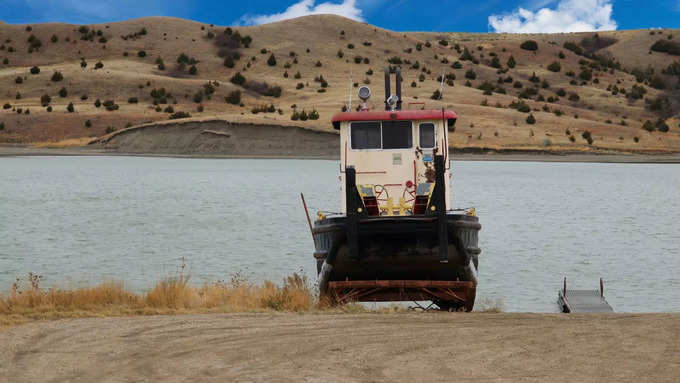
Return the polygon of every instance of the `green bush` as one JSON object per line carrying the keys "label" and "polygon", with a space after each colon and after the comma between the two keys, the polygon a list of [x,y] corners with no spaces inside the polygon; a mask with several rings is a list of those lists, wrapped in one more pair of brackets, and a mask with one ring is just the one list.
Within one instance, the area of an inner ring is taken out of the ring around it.
{"label": "green bush", "polygon": [[64,77],[63,76],[61,72],[57,71],[55,71],[52,76],[51,79],[51,81],[55,82],[59,82],[63,80]]}
{"label": "green bush", "polygon": [[144,50],[139,50],[137,54],[139,58],[143,58],[146,57],[147,54],[146,53]]}
{"label": "green bush", "polygon": [[36,37],[35,35],[31,35],[28,39],[29,47],[33,49],[39,49],[42,45],[42,44],[41,40]]}
{"label": "green bush", "polygon": [[189,70],[189,74],[192,75],[197,75],[197,71],[198,71],[196,66],[194,65],[192,65]]}
{"label": "green bush", "polygon": [[241,102],[241,91],[239,90],[234,90],[236,91],[231,91],[225,98],[225,102],[234,105],[239,105]]}
{"label": "green bush", "polygon": [[582,138],[587,141],[589,145],[592,145],[593,141],[592,135],[590,131],[586,130],[582,133]]}
{"label": "green bush", "polygon": [[41,96],[41,106],[45,107],[50,104],[51,100],[51,97],[47,94],[45,94]]}
{"label": "green bush", "polygon": [[536,120],[532,113],[530,113],[526,120],[526,123],[532,125],[536,123]]}
{"label": "green bush", "polygon": [[169,119],[177,119],[190,118],[191,116],[190,114],[182,111],[178,111],[169,116]]}
{"label": "green bush", "polygon": [[267,64],[270,66],[276,66],[277,62],[275,57],[273,53],[268,57]]}
{"label": "green bush", "polygon": [[571,51],[577,55],[581,56],[582,54],[583,56],[583,49],[577,44],[573,42],[565,42],[563,46],[566,49]]}
{"label": "green bush", "polygon": [[70,102],[67,107],[67,111],[70,113],[73,113],[75,111],[74,106],[72,102]]}
{"label": "green bush", "polygon": [[238,72],[232,76],[230,80],[230,82],[237,85],[242,86],[246,83],[246,78],[239,72]]}
{"label": "green bush", "polygon": [[590,81],[592,78],[592,71],[589,69],[585,69],[581,71],[579,75],[579,78],[584,81]]}
{"label": "green bush", "polygon": [[40,68],[38,66],[34,66],[30,69],[30,73],[34,75],[36,75],[40,73]]}
{"label": "green bush", "polygon": [[94,68],[95,70],[102,69],[104,66],[104,64],[100,61],[96,63]]}
{"label": "green bush", "polygon": [[516,62],[514,56],[511,55],[508,60],[507,63],[508,68],[515,68],[516,64]]}
{"label": "green bush", "polygon": [[548,65],[547,69],[553,72],[557,72],[556,73],[561,71],[561,65],[559,62],[555,61]]}
{"label": "green bush", "polygon": [[523,101],[514,101],[509,104],[509,107],[523,113],[530,113],[531,109],[531,108],[528,104]]}
{"label": "green bush", "polygon": [[68,96],[68,92],[66,88],[64,87],[62,87],[59,91],[58,93],[61,98],[64,98]]}
{"label": "green bush", "polygon": [[90,121],[89,119],[85,121],[85,127],[88,128],[92,127],[92,124],[91,119]]}
{"label": "green bush", "polygon": [[224,64],[225,67],[230,68],[234,68],[235,64],[233,57],[229,55],[230,56],[225,57]]}
{"label": "green bush", "polygon": [[526,41],[525,41],[520,45],[521,49],[527,50],[530,51],[534,51],[538,50],[538,44],[536,41],[532,40],[528,40]]}
{"label": "green bush", "polygon": [[114,102],[116,101],[110,100],[105,100],[103,104],[106,110],[109,111],[114,111],[119,109],[119,105]]}
{"label": "green bush", "polygon": [[136,97],[131,97],[128,99],[128,103],[131,104],[137,104],[138,102],[138,98]]}
{"label": "green bush", "polygon": [[22,84],[23,82],[23,77],[19,76],[18,75],[15,79],[15,83],[18,84]]}
{"label": "green bush", "polygon": [[475,62],[476,60],[476,59],[470,52],[467,48],[464,48],[463,52],[459,58],[460,61],[470,61]]}
{"label": "green bush", "polygon": [[430,98],[434,100],[438,100],[441,99],[441,92],[439,90],[435,90]]}
{"label": "green bush", "polygon": [[465,78],[472,80],[476,79],[477,75],[475,71],[471,69],[469,69],[465,74]]}

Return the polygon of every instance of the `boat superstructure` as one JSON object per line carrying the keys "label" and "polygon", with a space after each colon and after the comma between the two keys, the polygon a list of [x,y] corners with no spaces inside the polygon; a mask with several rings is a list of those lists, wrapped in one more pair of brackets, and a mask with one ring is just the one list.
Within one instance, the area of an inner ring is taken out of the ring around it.
{"label": "boat superstructure", "polygon": [[321,295],[336,301],[368,301],[431,300],[443,309],[473,309],[477,284],[478,248],[478,232],[481,227],[473,209],[452,211],[449,199],[451,182],[449,148],[449,132],[454,130],[457,116],[454,111],[442,109],[420,109],[402,110],[400,69],[395,68],[396,94],[390,94],[390,68],[385,69],[385,111],[369,111],[364,104],[371,94],[367,86],[359,89],[359,96],[364,102],[358,111],[338,113],[331,119],[334,129],[339,130],[341,151],[340,174],[342,185],[342,212],[335,216],[319,213],[312,230],[315,241],[317,266]]}

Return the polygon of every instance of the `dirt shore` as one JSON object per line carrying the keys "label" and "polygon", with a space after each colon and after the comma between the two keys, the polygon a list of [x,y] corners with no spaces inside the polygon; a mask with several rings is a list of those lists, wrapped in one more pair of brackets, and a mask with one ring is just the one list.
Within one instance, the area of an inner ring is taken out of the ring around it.
{"label": "dirt shore", "polygon": [[182,381],[286,382],[465,381],[480,382],[499,381],[574,382],[675,382],[680,374],[680,314],[623,314],[601,315],[453,313],[367,314],[266,314],[224,314],[67,320],[33,323],[0,331],[0,382],[75,382]]}
{"label": "dirt shore", "polygon": [[[234,155],[199,153],[183,154],[168,154],[148,152],[128,152],[98,147],[84,147],[50,148],[19,145],[11,146],[0,146],[0,157],[27,156],[133,156],[156,157],[207,158],[280,158],[303,159],[327,159],[334,160],[340,157],[331,153],[306,153],[294,155],[277,154],[243,155]],[[508,161],[531,162],[574,162],[597,163],[659,163],[676,164],[680,163],[680,153],[676,154],[657,155],[647,154],[605,154],[583,153],[558,154],[526,153],[461,153],[454,151],[451,158],[457,161]]]}

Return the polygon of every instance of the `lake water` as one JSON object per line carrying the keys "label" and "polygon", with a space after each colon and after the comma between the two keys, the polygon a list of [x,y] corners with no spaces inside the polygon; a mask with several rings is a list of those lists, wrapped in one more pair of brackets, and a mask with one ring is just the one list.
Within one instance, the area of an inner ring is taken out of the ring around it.
{"label": "lake water", "polygon": [[[161,278],[175,273],[184,258],[194,283],[227,280],[236,271],[256,281],[267,279],[277,281],[300,269],[314,280],[313,245],[298,193],[304,192],[311,210],[339,210],[338,161],[105,157],[0,157],[0,291],[8,291],[15,278],[33,272],[44,275],[44,285],[85,286],[108,280],[123,280],[131,289],[142,290]],[[604,278],[607,301],[619,312],[680,311],[680,165],[501,162],[454,162],[453,203],[454,207],[476,207],[483,227],[480,237],[480,282],[477,299],[501,300],[507,311],[556,312],[555,300],[564,276],[568,277],[569,287],[598,289],[600,275]]]}

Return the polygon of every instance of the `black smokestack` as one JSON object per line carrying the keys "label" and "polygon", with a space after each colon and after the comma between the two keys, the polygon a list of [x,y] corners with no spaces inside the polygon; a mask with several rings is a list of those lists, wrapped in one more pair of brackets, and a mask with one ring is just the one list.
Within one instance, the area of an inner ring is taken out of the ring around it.
{"label": "black smokestack", "polygon": [[399,67],[397,67],[396,70],[396,94],[398,99],[396,107],[396,110],[401,110],[402,108],[401,86],[402,79],[401,75],[401,71]]}
{"label": "black smokestack", "polygon": [[384,77],[385,81],[385,110],[388,111],[391,109],[387,101],[391,94],[390,93],[390,81],[391,83],[389,67],[385,67]]}

